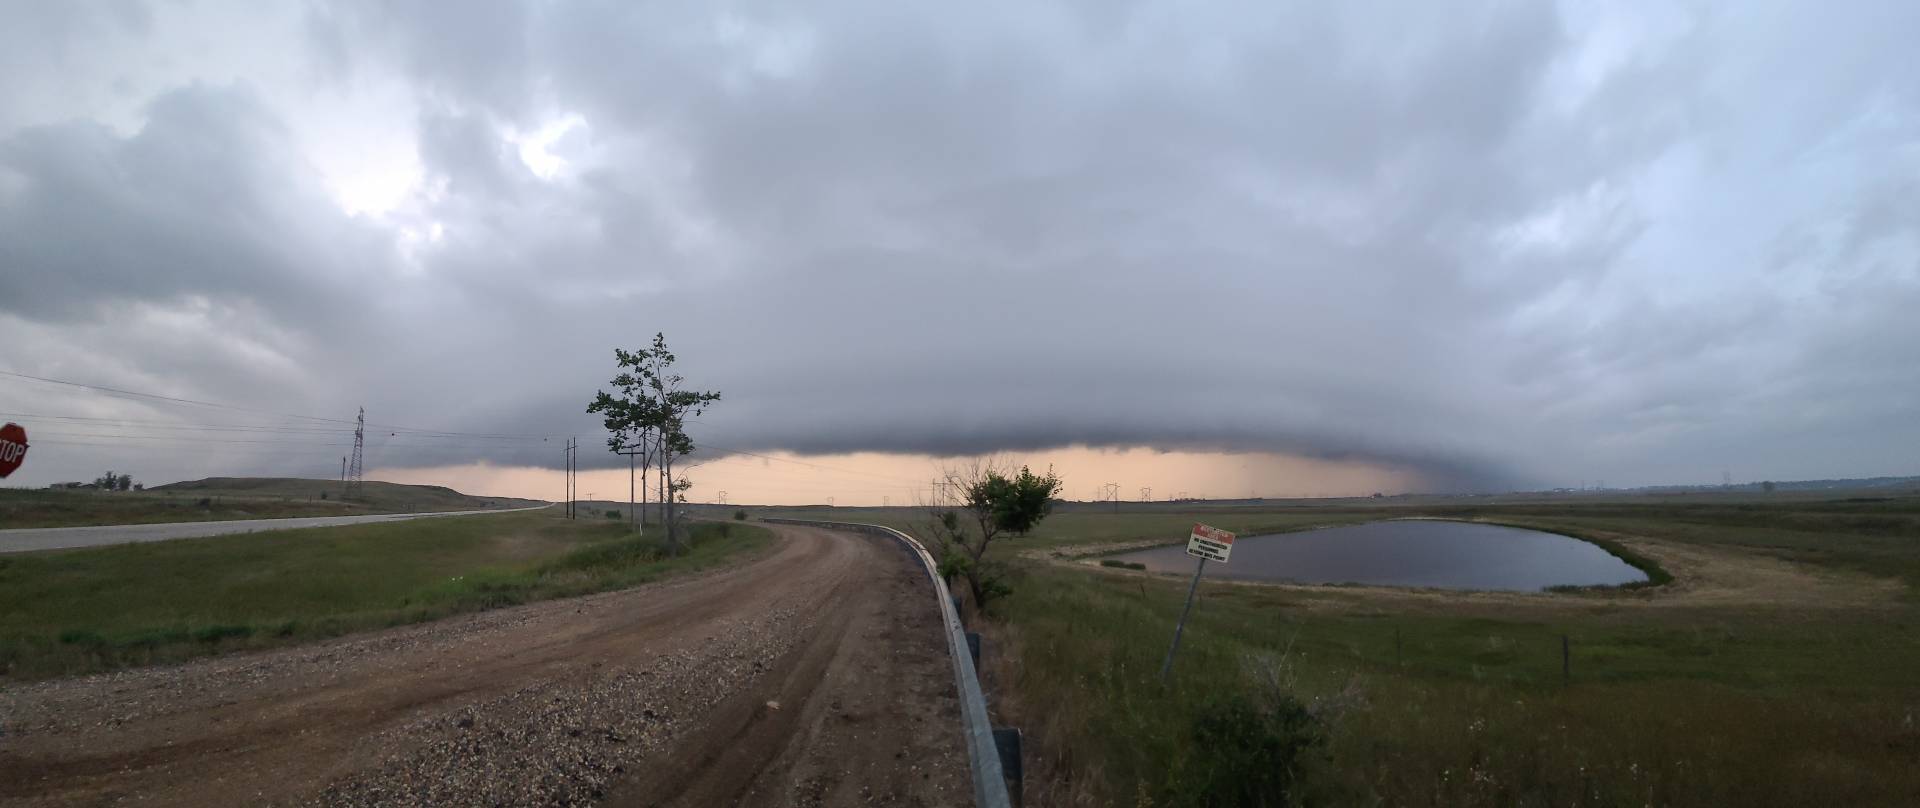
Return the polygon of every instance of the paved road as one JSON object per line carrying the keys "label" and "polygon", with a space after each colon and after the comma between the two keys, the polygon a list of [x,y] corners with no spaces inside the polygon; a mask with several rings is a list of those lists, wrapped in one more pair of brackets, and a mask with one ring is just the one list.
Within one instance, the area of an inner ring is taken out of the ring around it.
{"label": "paved road", "polygon": [[970,777],[940,613],[925,571],[884,538],[796,526],[769,525],[780,537],[769,551],[713,571],[617,592],[530,604],[292,648],[0,688],[0,805],[366,805],[915,806],[971,806]]}
{"label": "paved road", "polygon": [[294,517],[288,518],[52,528],[0,529],[0,553],[22,552],[202,537],[240,533],[398,521],[420,518],[526,511],[551,506],[538,506],[530,508],[322,517]]}

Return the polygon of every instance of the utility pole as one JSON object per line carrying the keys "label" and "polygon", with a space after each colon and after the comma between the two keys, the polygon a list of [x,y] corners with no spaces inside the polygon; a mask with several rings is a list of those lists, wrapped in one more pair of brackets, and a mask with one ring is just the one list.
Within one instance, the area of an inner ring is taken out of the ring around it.
{"label": "utility pole", "polygon": [[[635,457],[649,454],[643,443],[640,449],[629,448],[617,451],[617,454],[628,456],[630,463],[630,510],[629,517],[630,525],[637,525],[638,529],[644,532],[646,525],[645,505],[635,508],[635,492],[636,488],[635,477]],[[638,493],[643,494],[649,493],[643,479],[638,486]],[[643,503],[647,500],[638,500]]]}
{"label": "utility pole", "polygon": [[569,519],[575,518],[575,483],[573,474],[576,438],[569,438],[565,448],[565,467],[564,471],[566,504],[565,509],[565,516]]}
{"label": "utility pole", "polygon": [[358,411],[350,464],[343,483],[349,492],[342,498],[362,496],[364,431],[365,423],[363,406]]}

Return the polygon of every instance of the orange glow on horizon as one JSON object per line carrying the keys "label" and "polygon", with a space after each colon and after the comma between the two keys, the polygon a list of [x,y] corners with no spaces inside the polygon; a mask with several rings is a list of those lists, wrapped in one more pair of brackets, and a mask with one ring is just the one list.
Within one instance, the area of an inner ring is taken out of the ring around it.
{"label": "orange glow on horizon", "polygon": [[[1076,447],[991,457],[997,463],[1043,469],[1051,465],[1065,482],[1064,499],[1095,500],[1100,485],[1118,483],[1122,501],[1139,500],[1142,488],[1151,488],[1151,498],[1158,502],[1184,494],[1196,498],[1363,496],[1375,492],[1391,494],[1419,490],[1422,480],[1417,472],[1362,461],[1328,460],[1269,453],[1192,452]],[[972,459],[868,453],[817,456],[770,452],[764,457],[737,455],[694,463],[675,469],[694,481],[689,501],[715,503],[724,491],[727,503],[769,505],[823,504],[831,497],[836,505],[912,505],[926,500],[932,482],[945,468]],[[559,500],[565,495],[561,470],[474,464],[460,466],[378,469],[367,476],[392,482],[445,485],[468,494]],[[628,496],[628,471],[623,467],[579,471],[577,485],[579,497],[624,502]]]}

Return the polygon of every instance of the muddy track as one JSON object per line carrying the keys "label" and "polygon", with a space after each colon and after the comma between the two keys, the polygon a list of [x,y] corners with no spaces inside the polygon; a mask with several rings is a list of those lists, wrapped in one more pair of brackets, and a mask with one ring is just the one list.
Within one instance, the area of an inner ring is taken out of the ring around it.
{"label": "muddy track", "polygon": [[883,538],[780,525],[775,549],[738,567],[630,590],[473,615],[298,648],[11,688],[0,694],[0,804],[89,805],[135,799],[154,804],[623,804],[746,805],[841,804],[960,805],[970,801],[957,709],[938,613],[923,572]]}

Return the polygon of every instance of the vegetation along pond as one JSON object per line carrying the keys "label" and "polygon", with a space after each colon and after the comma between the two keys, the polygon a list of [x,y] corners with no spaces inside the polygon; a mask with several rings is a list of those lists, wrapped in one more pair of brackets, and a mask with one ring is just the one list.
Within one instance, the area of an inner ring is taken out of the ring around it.
{"label": "vegetation along pond", "polygon": [[[1208,563],[1207,577],[1318,584],[1346,583],[1483,590],[1534,591],[1556,586],[1618,585],[1648,580],[1646,574],[1592,543],[1557,534],[1493,525],[1433,520],[1396,520],[1273,535],[1242,537],[1234,544],[1230,564]],[[1114,556],[1120,561],[1142,563],[1151,571],[1190,573],[1196,562],[1181,545],[1153,548]]]}

